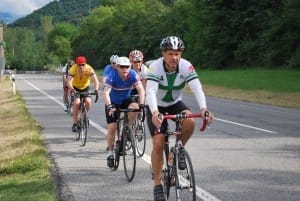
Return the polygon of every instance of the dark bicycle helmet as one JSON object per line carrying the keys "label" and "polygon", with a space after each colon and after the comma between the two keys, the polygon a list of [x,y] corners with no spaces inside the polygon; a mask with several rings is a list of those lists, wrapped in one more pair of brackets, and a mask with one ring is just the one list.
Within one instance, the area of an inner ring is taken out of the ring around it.
{"label": "dark bicycle helmet", "polygon": [[162,51],[169,50],[174,50],[183,51],[185,48],[184,43],[179,37],[173,36],[168,36],[163,39],[162,40],[160,44],[160,48]]}

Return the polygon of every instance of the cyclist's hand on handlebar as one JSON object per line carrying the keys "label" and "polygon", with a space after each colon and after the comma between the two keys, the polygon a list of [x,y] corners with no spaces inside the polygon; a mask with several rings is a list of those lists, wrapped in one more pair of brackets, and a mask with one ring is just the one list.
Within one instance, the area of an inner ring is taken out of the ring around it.
{"label": "cyclist's hand on handlebar", "polygon": [[155,111],[154,113],[153,111],[152,118],[152,122],[157,129],[160,129],[161,125],[163,121],[163,115],[161,114],[157,111]]}
{"label": "cyclist's hand on handlebar", "polygon": [[145,108],[145,104],[139,104],[139,109],[142,110]]}
{"label": "cyclist's hand on handlebar", "polygon": [[111,116],[112,116],[114,112],[116,109],[114,105],[110,104],[111,105],[107,105],[106,109],[110,117]]}
{"label": "cyclist's hand on handlebar", "polygon": [[95,90],[94,92],[96,97],[95,100],[95,104],[98,100],[99,95],[98,90]]}
{"label": "cyclist's hand on handlebar", "polygon": [[73,88],[69,90],[71,91],[70,92],[73,97],[74,95],[76,92],[77,91]]}
{"label": "cyclist's hand on handlebar", "polygon": [[211,124],[213,122],[214,118],[214,114],[206,109],[201,109],[202,118],[206,120],[208,124]]}

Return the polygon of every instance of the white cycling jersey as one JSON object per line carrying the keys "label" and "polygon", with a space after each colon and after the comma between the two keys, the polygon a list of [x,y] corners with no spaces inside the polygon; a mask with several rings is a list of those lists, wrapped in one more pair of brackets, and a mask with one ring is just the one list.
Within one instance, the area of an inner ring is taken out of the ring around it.
{"label": "white cycling jersey", "polygon": [[140,71],[136,73],[139,75],[139,76],[141,80],[145,80],[148,72],[148,67],[143,64],[142,65]]}
{"label": "white cycling jersey", "polygon": [[146,92],[147,102],[149,106],[151,111],[153,112],[158,110],[157,106],[167,107],[173,105],[178,102],[182,100],[182,94],[186,83],[188,84],[194,94],[199,105],[200,109],[206,108],[206,101],[202,86],[199,80],[198,75],[193,66],[190,62],[182,58],[181,58],[179,62],[177,71],[172,73],[167,72],[164,66],[164,62],[163,58],[159,58],[151,63],[148,72],[147,77],[147,81]]}

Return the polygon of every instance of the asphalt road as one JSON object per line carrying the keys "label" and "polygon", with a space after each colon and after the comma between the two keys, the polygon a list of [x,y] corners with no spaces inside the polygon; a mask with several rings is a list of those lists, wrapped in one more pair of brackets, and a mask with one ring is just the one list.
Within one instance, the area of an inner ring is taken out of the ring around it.
{"label": "asphalt road", "polygon": [[[207,100],[209,108],[215,113],[216,119],[213,125],[203,133],[195,132],[187,147],[193,161],[196,178],[198,200],[211,201],[299,201],[300,194],[300,110],[249,103],[208,97]],[[137,169],[135,179],[130,183],[126,182],[122,163],[117,171],[111,171],[106,165],[106,130],[103,99],[94,104],[89,116],[91,125],[88,131],[87,145],[83,148],[75,140],[74,135],[71,131],[72,119],[63,111],[62,96],[62,86],[60,76],[47,74],[37,74],[23,75],[17,74],[16,79],[17,89],[25,101],[28,108],[32,115],[42,127],[43,138],[49,151],[49,155],[54,162],[61,200],[68,201],[126,201],[153,200],[153,183],[151,179],[150,166],[151,139],[148,137],[146,155],[137,161]],[[196,109],[194,96],[185,95],[184,99],[192,109]]]}

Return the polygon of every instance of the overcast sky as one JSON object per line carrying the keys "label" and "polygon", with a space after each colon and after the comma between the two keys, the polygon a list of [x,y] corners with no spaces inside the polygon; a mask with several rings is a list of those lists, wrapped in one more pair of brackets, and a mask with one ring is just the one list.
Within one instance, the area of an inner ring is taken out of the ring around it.
{"label": "overcast sky", "polygon": [[13,16],[19,17],[23,17],[44,6],[50,2],[55,1],[53,0],[0,0],[0,12],[5,13],[9,13]]}

